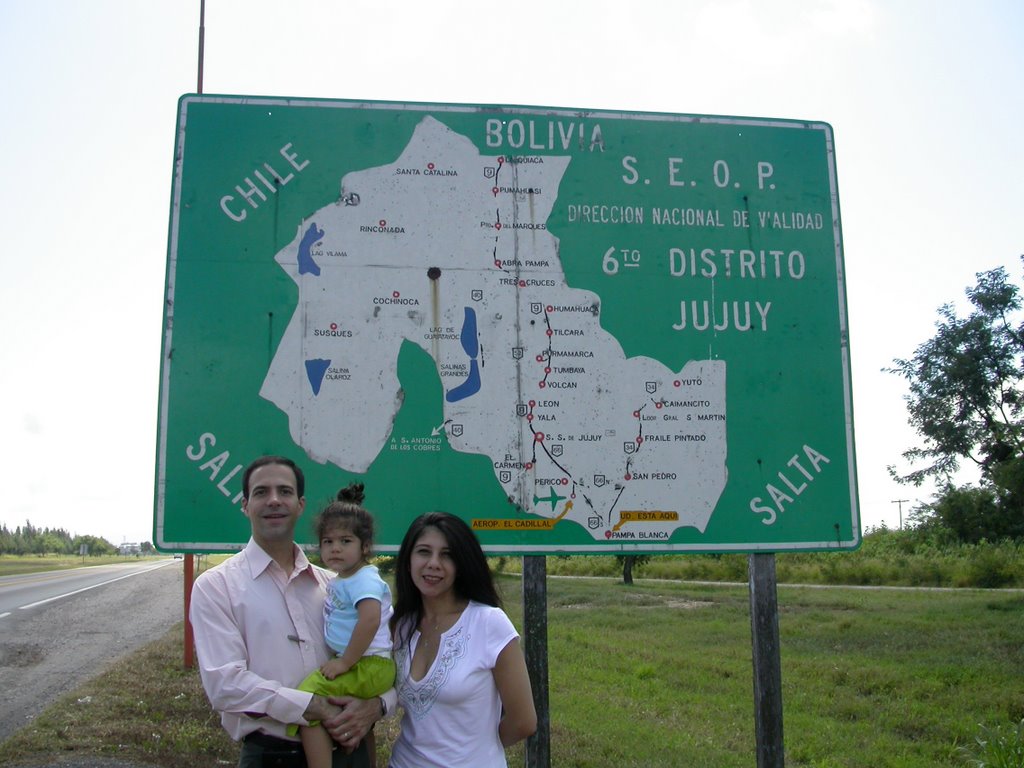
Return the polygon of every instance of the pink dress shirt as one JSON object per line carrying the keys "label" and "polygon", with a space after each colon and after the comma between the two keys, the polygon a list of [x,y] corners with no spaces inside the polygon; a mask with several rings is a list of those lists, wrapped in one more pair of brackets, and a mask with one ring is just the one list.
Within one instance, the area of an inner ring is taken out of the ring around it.
{"label": "pink dress shirt", "polygon": [[220,712],[223,727],[235,741],[256,730],[285,739],[286,723],[306,724],[302,716],[313,695],[295,688],[309,672],[319,667],[330,658],[323,631],[323,610],[326,584],[333,576],[332,572],[311,565],[303,552],[296,545],[294,570],[289,575],[251,539],[245,548],[222,564],[200,575],[193,586],[190,613],[202,683],[213,708]]}

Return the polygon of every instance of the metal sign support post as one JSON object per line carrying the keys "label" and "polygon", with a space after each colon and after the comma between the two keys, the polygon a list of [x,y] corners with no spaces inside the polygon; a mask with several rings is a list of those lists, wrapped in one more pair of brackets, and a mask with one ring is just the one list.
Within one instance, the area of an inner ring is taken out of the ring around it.
{"label": "metal sign support post", "polygon": [[194,640],[190,618],[190,609],[191,593],[195,578],[195,568],[194,555],[190,553],[185,555],[183,580],[184,586],[184,638],[183,642],[184,656],[184,668],[191,669],[194,665]]}
{"label": "metal sign support post", "polygon": [[546,590],[546,556],[523,556],[523,607],[524,651],[532,688],[537,717],[537,732],[526,740],[525,765],[529,768],[550,768],[550,715],[548,693],[547,597]]}
{"label": "metal sign support post", "polygon": [[782,688],[776,581],[775,554],[755,554],[749,556],[749,582],[751,618],[757,768],[784,768]]}
{"label": "metal sign support post", "polygon": [[[190,670],[194,665],[194,639],[189,614],[191,592],[195,577],[195,569],[194,556],[191,552],[185,555],[184,570],[184,627],[183,631],[184,667]],[[203,93],[203,79],[205,28],[205,0],[200,1],[200,17],[198,41],[197,93]]]}

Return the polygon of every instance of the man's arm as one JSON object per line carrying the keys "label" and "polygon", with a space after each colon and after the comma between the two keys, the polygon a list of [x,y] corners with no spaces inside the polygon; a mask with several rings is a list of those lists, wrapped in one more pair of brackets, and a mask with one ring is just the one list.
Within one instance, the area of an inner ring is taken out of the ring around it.
{"label": "man's arm", "polygon": [[249,656],[245,641],[232,613],[226,588],[211,579],[200,579],[194,585],[191,599],[190,614],[203,686],[214,709],[239,715],[246,714],[256,717],[267,716],[282,723],[299,722],[310,703],[311,694],[285,687],[279,681],[266,679],[250,671],[247,660]]}
{"label": "man's arm", "polygon": [[397,692],[392,688],[381,696],[370,699],[360,699],[353,697],[330,697],[328,703],[339,707],[340,711],[337,715],[324,719],[323,724],[334,740],[349,752],[355,749],[376,722],[386,715],[393,714],[397,705]]}

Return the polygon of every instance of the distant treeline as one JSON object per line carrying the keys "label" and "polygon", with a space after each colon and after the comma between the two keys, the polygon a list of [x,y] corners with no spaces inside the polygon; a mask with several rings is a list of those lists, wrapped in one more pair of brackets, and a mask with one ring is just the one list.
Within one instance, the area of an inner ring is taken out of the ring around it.
{"label": "distant treeline", "polygon": [[[0,525],[0,554],[11,554],[16,555],[37,554],[78,555],[84,552],[90,555],[110,555],[119,553],[119,547],[100,537],[86,535],[72,536],[64,529],[39,528],[26,521],[25,525],[16,527],[13,532],[4,525]],[[133,545],[136,551],[146,552],[152,550],[152,546],[149,542]]]}

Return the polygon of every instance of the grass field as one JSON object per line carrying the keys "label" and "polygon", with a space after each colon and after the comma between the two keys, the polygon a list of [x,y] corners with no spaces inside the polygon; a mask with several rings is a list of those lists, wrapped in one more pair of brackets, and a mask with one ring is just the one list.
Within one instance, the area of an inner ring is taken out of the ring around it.
{"label": "grass field", "polygon": [[[973,740],[981,728],[1012,724],[1024,718],[1024,595],[1017,592],[824,589],[780,585],[778,593],[787,766],[825,768],[964,766],[956,748]],[[755,765],[749,597],[745,587],[645,581],[628,588],[615,579],[549,578],[548,594],[551,751],[553,766],[701,766],[726,768]],[[237,748],[223,734],[202,693],[195,670],[182,670],[181,627],[71,694],[0,746],[0,764],[31,756],[83,751],[136,756],[169,768],[236,764]],[[501,578],[509,613],[520,626],[521,602],[519,580]],[[397,727],[393,721],[379,731],[380,751],[385,754]],[[509,765],[523,765],[522,748],[510,752]]]}
{"label": "grass field", "polygon": [[169,555],[163,554],[147,556],[129,556],[115,555],[93,556],[76,556],[51,554],[33,555],[18,555],[2,554],[0,558],[0,576],[13,575],[76,568],[87,566],[168,559]]}

